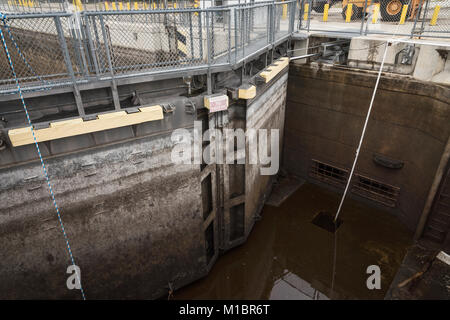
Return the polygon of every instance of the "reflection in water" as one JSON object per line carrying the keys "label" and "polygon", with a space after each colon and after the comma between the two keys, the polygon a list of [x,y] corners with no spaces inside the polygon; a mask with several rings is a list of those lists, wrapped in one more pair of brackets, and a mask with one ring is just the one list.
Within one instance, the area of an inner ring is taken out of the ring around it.
{"label": "reflection in water", "polygon": [[311,286],[310,284],[289,271],[285,270],[287,272],[282,277],[275,281],[269,297],[270,300],[329,300],[329,298],[319,291]]}
{"label": "reflection in water", "polygon": [[[329,232],[311,223],[314,216],[321,211],[335,212],[339,201],[338,195],[311,184],[305,184],[279,207],[265,206],[262,213],[262,220],[256,224],[246,243],[228,252],[219,258],[208,276],[174,293],[174,299],[364,299],[382,299],[390,284],[410,242],[412,234],[398,222],[396,218],[386,212],[368,207],[349,198],[344,205],[341,217],[343,222],[336,233]],[[381,269],[381,290],[369,290],[366,285],[368,265],[379,265]],[[333,262],[334,243],[336,239],[336,272],[333,291],[331,290]]]}

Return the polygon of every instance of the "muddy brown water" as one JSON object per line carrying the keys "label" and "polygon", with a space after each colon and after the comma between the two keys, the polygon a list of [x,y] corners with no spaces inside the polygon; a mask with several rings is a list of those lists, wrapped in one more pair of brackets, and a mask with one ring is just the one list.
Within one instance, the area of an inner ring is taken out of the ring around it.
{"label": "muddy brown water", "polygon": [[[176,291],[173,298],[180,299],[383,299],[406,252],[407,247],[412,243],[412,233],[390,214],[379,209],[375,209],[355,200],[347,199],[341,212],[342,224],[334,234],[310,223],[315,214],[321,211],[336,212],[340,196],[321,187],[307,183],[302,186],[279,207],[265,206],[262,213],[262,220],[257,222],[246,243],[228,252],[219,258],[207,277]],[[368,276],[366,270],[369,265],[378,265],[381,270],[381,290],[368,290],[366,283]],[[336,244],[335,276],[333,280],[334,245]]]}

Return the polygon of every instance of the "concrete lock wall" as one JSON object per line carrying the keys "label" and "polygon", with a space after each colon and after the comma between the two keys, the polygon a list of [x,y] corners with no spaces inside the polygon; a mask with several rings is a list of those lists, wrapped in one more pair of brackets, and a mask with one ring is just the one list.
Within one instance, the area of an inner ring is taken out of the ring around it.
{"label": "concrete lock wall", "polygon": [[[448,124],[450,120],[450,94],[447,87],[396,75],[382,75],[371,116],[355,173],[400,189],[393,209],[376,201],[366,200],[371,203],[392,211],[413,231],[416,227],[448,138],[450,131]],[[292,63],[290,67],[286,118],[284,160],[283,164],[288,171],[306,179],[318,182],[310,176],[313,158],[334,167],[350,171],[376,79],[376,72],[343,70],[334,67],[315,64],[301,66]],[[402,168],[394,169],[379,165],[373,159],[378,155],[402,164]],[[342,184],[338,189],[342,191]],[[355,196],[354,191],[349,194]]]}
{"label": "concrete lock wall", "polygon": [[[82,283],[90,298],[127,298],[140,297],[155,298],[168,292],[168,282],[173,281],[180,285],[194,280],[205,274],[204,240],[201,225],[201,211],[199,169],[193,165],[173,165],[170,159],[172,143],[167,134],[46,160],[50,177],[76,262],[81,267]],[[1,170],[2,183],[0,221],[2,249],[0,253],[0,295],[4,298],[80,298],[80,292],[66,289],[66,268],[71,264],[61,229],[38,162]],[[39,177],[34,181],[26,181],[27,177]]]}
{"label": "concrete lock wall", "polygon": [[[108,138],[103,140],[95,138],[96,144],[82,142],[93,138],[88,134],[41,143],[51,183],[76,263],[81,269],[82,284],[88,298],[156,298],[166,295],[170,289],[179,288],[206,275],[221,250],[227,250],[245,241],[270,189],[273,176],[260,176],[259,165],[209,165],[205,168],[197,164],[187,165],[173,164],[170,158],[173,146],[171,131],[181,125],[193,133],[193,126],[179,120],[177,124],[169,124],[186,112],[178,106],[172,116],[164,116],[165,129],[155,122],[151,127],[160,128],[140,135],[124,134],[129,131],[145,132],[143,126],[118,128],[121,134],[94,133]],[[60,298],[81,299],[80,290],[67,290],[67,267],[71,264],[66,245],[40,164],[36,158],[34,145],[20,147],[31,155],[26,162],[5,161],[0,169],[0,275],[0,298]],[[237,100],[230,106],[227,127],[283,129],[287,74],[287,68],[284,73],[260,90],[254,100]],[[211,195],[211,204],[204,200],[207,192]],[[212,230],[213,256],[209,253]],[[64,148],[65,144],[77,147],[73,149]],[[60,150],[54,156],[48,150]],[[203,183],[209,173],[212,180]],[[206,210],[211,210],[210,216],[204,215]],[[212,221],[214,229],[208,229]]]}

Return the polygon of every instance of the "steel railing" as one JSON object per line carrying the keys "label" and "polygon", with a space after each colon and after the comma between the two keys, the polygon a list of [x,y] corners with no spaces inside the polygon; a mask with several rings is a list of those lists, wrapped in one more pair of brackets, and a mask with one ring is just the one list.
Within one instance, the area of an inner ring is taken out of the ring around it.
{"label": "steel railing", "polygon": [[366,35],[371,34],[392,34],[413,37],[417,36],[428,37],[450,37],[450,0],[347,0],[343,1],[335,0],[299,0],[299,15],[298,26],[300,30]]}
{"label": "steel railing", "polygon": [[[0,23],[18,79],[24,91],[35,91],[92,82],[140,75],[173,72],[180,70],[208,69],[217,66],[232,66],[241,62],[258,52],[272,47],[290,36],[294,31],[296,1],[292,0],[283,2],[266,2],[200,9],[135,10],[127,11],[96,11],[43,13],[9,14]],[[16,93],[17,91],[5,51],[1,49],[0,58],[0,94]]]}

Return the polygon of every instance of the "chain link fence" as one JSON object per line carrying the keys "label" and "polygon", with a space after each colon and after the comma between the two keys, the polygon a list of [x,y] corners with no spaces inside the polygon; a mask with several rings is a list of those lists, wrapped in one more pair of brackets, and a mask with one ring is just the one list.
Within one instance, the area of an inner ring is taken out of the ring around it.
{"label": "chain link fence", "polygon": [[200,0],[175,0],[171,1],[167,0],[125,0],[121,1],[99,0],[0,0],[0,11],[3,13],[53,13],[57,12],[61,13],[66,11],[70,6],[73,11],[127,11],[146,10],[167,9],[171,8],[175,9],[192,8],[200,7]]}
{"label": "chain link fence", "polygon": [[[141,74],[160,73],[203,68],[220,65],[230,65],[239,63],[259,51],[267,49],[288,38],[294,30],[296,1],[245,4],[206,9],[181,9],[113,12],[109,11],[92,11],[68,13],[47,13],[7,15],[0,25],[5,38],[18,79],[25,91],[44,89],[123,77],[131,77]],[[0,94],[13,93],[17,90],[5,51],[1,49],[0,58]]]}
{"label": "chain link fence", "polygon": [[299,29],[303,30],[353,34],[390,34],[410,36],[450,37],[450,0],[326,0],[300,0],[300,6]]}

